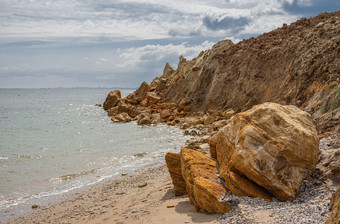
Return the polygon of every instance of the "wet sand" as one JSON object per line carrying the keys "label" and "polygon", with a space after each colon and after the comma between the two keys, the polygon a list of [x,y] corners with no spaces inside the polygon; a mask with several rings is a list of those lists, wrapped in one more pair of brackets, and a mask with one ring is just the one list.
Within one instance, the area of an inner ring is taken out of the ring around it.
{"label": "wet sand", "polygon": [[86,189],[71,196],[59,203],[45,207],[40,207],[36,209],[32,209],[33,212],[16,219],[8,222],[9,223],[73,223],[90,223],[88,224],[101,223],[158,223],[217,223],[216,219],[221,215],[211,215],[194,212],[194,207],[190,204],[187,196],[179,197],[174,196],[173,189],[170,177],[165,164],[161,166],[150,168],[124,176],[114,180],[109,180]]}

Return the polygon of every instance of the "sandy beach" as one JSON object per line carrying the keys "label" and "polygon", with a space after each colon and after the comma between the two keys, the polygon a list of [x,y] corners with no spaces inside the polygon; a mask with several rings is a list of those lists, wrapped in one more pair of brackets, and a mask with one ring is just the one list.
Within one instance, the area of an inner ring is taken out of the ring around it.
{"label": "sandy beach", "polygon": [[216,223],[216,219],[221,215],[211,215],[194,212],[194,207],[190,204],[187,196],[179,197],[174,196],[171,180],[165,165],[146,169],[142,171],[126,175],[114,180],[110,180],[93,186],[75,194],[59,203],[45,207],[39,207],[31,213],[25,215],[17,219],[9,221],[8,223],[88,223],[163,223]]}
{"label": "sandy beach", "polygon": [[223,215],[219,214],[206,214],[194,212],[194,206],[190,204],[187,196],[174,196],[173,186],[166,166],[165,164],[155,167],[147,168],[143,170],[100,183],[76,193],[58,203],[43,207],[42,206],[32,210],[32,212],[10,221],[6,224],[55,223],[87,223],[92,224],[111,223],[120,224],[127,223],[150,224],[206,223],[274,223],[280,222],[287,223],[324,223],[329,214],[329,203],[331,195],[336,189],[330,188],[318,180],[304,181],[300,189],[299,197],[291,201],[281,202],[276,199],[272,202],[267,202],[259,198],[239,197],[228,195],[229,200],[238,201],[231,211]]}

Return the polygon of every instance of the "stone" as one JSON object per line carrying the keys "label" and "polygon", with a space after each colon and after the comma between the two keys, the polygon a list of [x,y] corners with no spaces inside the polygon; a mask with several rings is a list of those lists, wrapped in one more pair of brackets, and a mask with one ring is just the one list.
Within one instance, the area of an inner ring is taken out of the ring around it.
{"label": "stone", "polygon": [[130,104],[123,103],[119,105],[118,105],[117,109],[117,113],[127,113],[130,117],[135,118],[139,113],[134,106]]}
{"label": "stone", "polygon": [[40,205],[34,204],[30,207],[32,207],[32,209],[37,209],[39,206]]}
{"label": "stone", "polygon": [[138,184],[138,188],[142,188],[147,186],[147,183],[145,182]]}
{"label": "stone", "polygon": [[163,120],[167,120],[171,115],[171,114],[170,110],[166,109],[167,110],[162,110],[160,113],[160,118]]}
{"label": "stone", "polygon": [[229,109],[224,112],[222,113],[224,114],[222,114],[224,118],[228,120],[229,119],[233,116],[235,115],[235,111],[233,109]]}
{"label": "stone", "polygon": [[315,168],[318,161],[319,149],[319,139],[314,125],[309,114],[294,106],[285,106],[274,103],[266,103],[255,106],[249,110],[238,114],[229,120],[228,124],[219,131],[218,135],[216,148],[217,160],[220,165],[220,176],[226,181],[230,180],[230,177],[234,176],[229,185],[239,185],[243,186],[242,182],[245,178],[270,192],[280,200],[283,201],[294,199],[303,179],[307,178]]}
{"label": "stone", "polygon": [[118,109],[117,105],[116,107],[111,108],[106,112],[108,112],[108,116],[110,117],[118,114],[117,109]]}
{"label": "stone", "polygon": [[321,172],[320,173],[322,177],[329,186],[333,186],[335,187],[340,184],[340,130],[339,133],[335,134],[330,137],[321,139],[320,142],[320,157],[319,161],[317,165],[317,170]]}
{"label": "stone", "polygon": [[147,98],[146,98],[142,100],[140,104],[142,107],[147,107],[148,106],[148,102]]}
{"label": "stone", "polygon": [[120,90],[113,90],[115,91],[110,91],[103,105],[103,109],[107,111],[108,110],[111,108],[115,107],[119,101],[120,99],[121,101],[121,94]]}
{"label": "stone", "polygon": [[136,98],[140,99],[138,100],[141,101],[146,97],[147,92],[149,92],[150,88],[150,86],[144,81],[141,85],[135,92],[134,95],[135,93]]}
{"label": "stone", "polygon": [[149,117],[146,117],[139,119],[137,123],[139,125],[150,125],[152,122],[150,118]]}
{"label": "stone", "polygon": [[161,122],[160,114],[158,113],[154,114],[152,114],[152,119],[151,117],[152,121],[152,124],[157,124]]}
{"label": "stone", "polygon": [[204,120],[204,125],[206,126],[211,124],[215,121],[215,117],[211,115],[208,115]]}
{"label": "stone", "polygon": [[218,134],[216,134],[212,136],[209,141],[209,149],[211,158],[216,159],[217,159],[216,147],[217,145]]}
{"label": "stone", "polygon": [[191,127],[191,125],[187,123],[183,123],[181,126],[182,129],[187,129]]}
{"label": "stone", "polygon": [[211,136],[207,135],[205,135],[201,137],[200,140],[201,143],[209,143],[209,139],[210,141]]}
{"label": "stone", "polygon": [[340,185],[339,185],[336,192],[332,195],[331,202],[332,211],[328,218],[327,219],[325,223],[326,224],[339,224],[340,222]]}
{"label": "stone", "polygon": [[114,122],[130,122],[132,119],[128,114],[124,112],[124,113],[119,114],[112,116],[111,115],[111,120]]}
{"label": "stone", "polygon": [[[198,203],[194,193],[195,179],[199,180],[203,178],[204,179],[209,179],[218,182],[217,171],[218,173],[217,162],[201,153],[197,151],[190,149],[182,147],[180,155],[182,175],[187,187],[187,191],[189,198],[190,202],[194,205],[197,211],[202,211],[203,207],[202,209],[199,205],[203,203]],[[211,191],[206,189],[205,191]],[[223,195],[218,195],[221,196]]]}
{"label": "stone", "polygon": [[185,98],[183,99],[182,99],[178,105],[178,110],[181,111],[188,111],[189,109],[189,107],[188,107],[191,101],[189,100],[191,99]]}
{"label": "stone", "polygon": [[199,209],[203,212],[224,214],[232,209],[229,205],[225,204],[221,201],[221,197],[225,195],[228,191],[223,187],[224,186],[215,180],[213,180],[199,177],[194,179],[194,197]]}
{"label": "stone", "polygon": [[226,188],[230,190],[234,195],[239,196],[258,197],[263,199],[267,201],[271,201],[272,197],[272,194],[270,193],[262,187],[258,185],[239,172],[232,166],[227,170],[223,170],[224,176],[228,175],[228,177],[224,179]]}
{"label": "stone", "polygon": [[157,103],[161,100],[161,97],[154,92],[147,92],[146,96],[148,101],[148,105],[151,105]]}
{"label": "stone", "polygon": [[226,120],[218,120],[220,121],[216,121],[211,124],[211,125],[213,128],[213,129],[217,131],[221,128],[226,125],[228,121]]}
{"label": "stone", "polygon": [[140,125],[147,125],[151,124],[151,120],[152,116],[149,112],[142,112],[142,113],[138,115],[137,120],[137,124]]}
{"label": "stone", "polygon": [[138,105],[140,103],[140,99],[137,97],[135,93],[132,93],[130,94],[123,99],[125,103],[131,104],[134,105]]}
{"label": "stone", "polygon": [[176,196],[184,195],[187,194],[186,189],[186,184],[181,173],[181,166],[180,155],[179,153],[167,152],[165,156],[165,160],[167,165],[168,170],[170,174],[171,179],[174,186],[174,192]]}

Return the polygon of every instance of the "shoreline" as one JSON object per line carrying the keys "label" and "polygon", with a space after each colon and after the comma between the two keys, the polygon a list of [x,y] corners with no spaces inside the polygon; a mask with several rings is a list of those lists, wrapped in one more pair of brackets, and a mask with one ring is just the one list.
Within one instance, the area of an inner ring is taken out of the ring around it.
{"label": "shoreline", "polygon": [[187,196],[179,197],[174,197],[172,182],[165,163],[123,176],[96,184],[80,191],[76,192],[54,204],[40,207],[30,213],[25,214],[17,218],[4,222],[8,224],[21,223],[119,223],[158,223],[161,221],[163,223],[193,223],[197,222],[202,223],[217,223],[216,219],[222,215],[210,214],[205,214],[194,212],[194,207],[190,204]]}
{"label": "shoreline", "polygon": [[275,199],[271,202],[266,202],[258,198],[238,197],[228,193],[228,199],[236,202],[231,211],[224,214],[207,214],[194,212],[194,206],[190,204],[188,196],[175,196],[171,179],[165,163],[144,169],[93,185],[75,193],[57,203],[40,207],[15,219],[5,222],[6,224],[29,223],[87,223],[91,224],[108,223],[127,224],[131,223],[146,224],[155,224],[162,223],[166,224],[181,223],[237,223],[241,221],[252,223],[275,223],[279,222],[314,223],[323,223],[329,215],[329,204],[331,195],[335,190],[318,180],[305,180],[300,189],[299,196],[292,201],[282,202]]}

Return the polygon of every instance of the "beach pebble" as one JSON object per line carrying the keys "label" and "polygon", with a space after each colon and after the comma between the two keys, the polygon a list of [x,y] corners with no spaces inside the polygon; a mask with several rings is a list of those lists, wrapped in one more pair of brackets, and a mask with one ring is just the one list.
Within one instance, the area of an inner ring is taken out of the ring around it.
{"label": "beach pebble", "polygon": [[128,175],[128,173],[123,173],[120,175],[124,176]]}
{"label": "beach pebble", "polygon": [[167,208],[174,208],[176,206],[174,205],[167,205]]}
{"label": "beach pebble", "polygon": [[[272,202],[267,202],[260,198],[240,197],[234,195],[230,192],[221,200],[233,207],[233,209],[222,216],[218,220],[220,224],[241,223],[305,223],[314,224],[324,223],[328,216],[329,215],[330,207],[328,203],[334,189],[330,188],[318,180],[304,180],[299,190],[299,194],[294,200],[283,202],[275,198],[273,198]],[[265,214],[266,218],[264,219],[259,218],[258,214]]]}
{"label": "beach pebble", "polygon": [[39,205],[35,204],[33,206],[32,204],[32,209],[35,209],[39,207]]}
{"label": "beach pebble", "polygon": [[142,183],[138,185],[139,188],[143,188],[143,187],[147,186],[147,183],[145,182]]}

